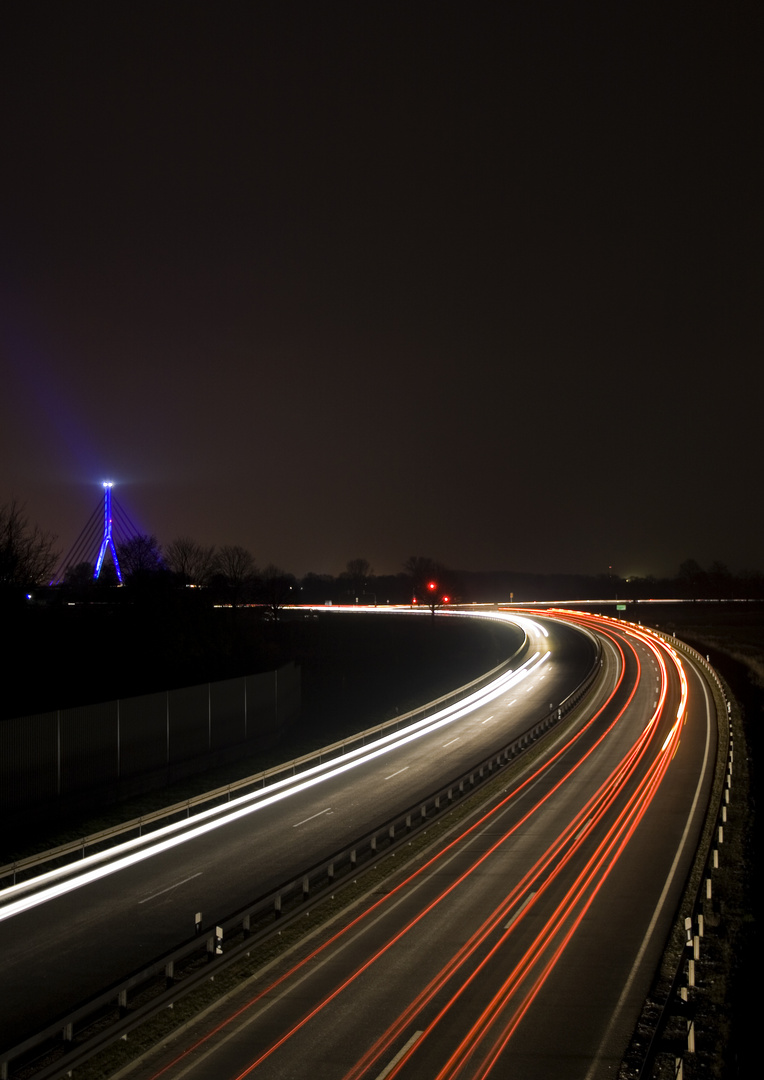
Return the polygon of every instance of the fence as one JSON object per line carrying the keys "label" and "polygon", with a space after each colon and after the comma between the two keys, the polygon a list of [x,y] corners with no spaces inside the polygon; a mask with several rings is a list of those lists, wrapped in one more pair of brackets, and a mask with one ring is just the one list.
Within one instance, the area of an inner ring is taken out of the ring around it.
{"label": "fence", "polygon": [[0,811],[24,812],[61,803],[81,802],[97,791],[99,804],[211,767],[230,747],[268,745],[298,715],[300,704],[300,668],[291,663],[273,671],[96,704],[6,720],[0,723]]}
{"label": "fence", "polygon": [[357,836],[328,858],[307,868],[266,895],[256,896],[248,906],[220,920],[218,925],[200,927],[198,936],[191,938],[32,1037],[4,1052],[0,1058],[0,1080],[34,1076],[36,1080],[59,1080],[114,1040],[125,1037],[149,1017],[155,1015],[237,960],[303,910],[308,901],[315,904],[370,865],[383,853],[393,852],[528,749],[585,699],[601,671],[599,649],[586,679],[560,705],[542,716],[529,728],[460,775],[364,835]]}

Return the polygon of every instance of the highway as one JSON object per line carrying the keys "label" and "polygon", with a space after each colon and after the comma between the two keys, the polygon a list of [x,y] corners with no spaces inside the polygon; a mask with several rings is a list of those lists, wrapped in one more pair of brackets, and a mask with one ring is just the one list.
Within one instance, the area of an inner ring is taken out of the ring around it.
{"label": "highway", "polygon": [[[573,621],[602,635],[604,668],[599,690],[579,722],[555,738],[545,757],[514,778],[500,795],[465,821],[419,863],[390,878],[388,885],[224,1003],[213,1016],[145,1061],[133,1074],[137,1080],[295,1077],[384,1080],[394,1077],[479,1080],[488,1076],[593,1080],[615,1076],[660,956],[697,843],[712,781],[716,740],[713,703],[703,677],[651,634],[588,616],[575,616]],[[554,639],[563,624],[540,620]]]}
{"label": "highway", "polygon": [[437,720],[430,718],[408,737],[390,737],[354,756],[316,771],[195,818],[181,828],[162,829],[149,840],[133,842],[0,893],[0,948],[3,958],[3,1007],[0,1017],[0,1048],[11,1048],[149,962],[193,936],[194,914],[201,910],[207,927],[289,879],[446,782],[524,729],[578,685],[592,664],[592,640],[570,626],[521,618],[528,639],[512,673],[494,692]]}

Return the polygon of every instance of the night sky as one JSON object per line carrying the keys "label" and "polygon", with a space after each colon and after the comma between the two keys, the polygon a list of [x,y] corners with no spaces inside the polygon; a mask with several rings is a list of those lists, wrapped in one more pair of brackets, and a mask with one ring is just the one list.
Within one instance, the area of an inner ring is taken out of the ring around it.
{"label": "night sky", "polygon": [[0,46],[2,173],[0,180],[0,504],[15,496],[67,551],[95,508],[105,478],[136,525],[165,543],[185,534],[204,544],[238,544],[296,574],[341,572],[350,558],[367,558],[379,573],[397,571],[411,554],[427,555],[457,569],[666,575],[688,558],[764,570],[762,474],[762,310],[761,3],[367,3],[72,3],[13,4],[5,13]]}

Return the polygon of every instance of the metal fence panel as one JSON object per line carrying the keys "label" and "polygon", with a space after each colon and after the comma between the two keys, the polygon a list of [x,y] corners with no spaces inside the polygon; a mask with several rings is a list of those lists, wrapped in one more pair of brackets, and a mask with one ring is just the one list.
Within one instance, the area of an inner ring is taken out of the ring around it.
{"label": "metal fence panel", "polygon": [[210,684],[196,685],[169,691],[169,764],[176,764],[207,753],[210,748]]}
{"label": "metal fence panel", "polygon": [[58,767],[58,715],[56,711],[0,721],[0,807],[20,809],[32,804],[47,801],[57,796],[59,784]]}
{"label": "metal fence panel", "polygon": [[116,781],[118,776],[118,705],[117,700],[93,705],[60,710],[60,764],[61,778],[60,793],[64,795],[83,791]]}
{"label": "metal fence panel", "polygon": [[168,759],[168,693],[164,692],[121,699],[119,703],[119,772],[120,778],[130,778],[165,767]]}
{"label": "metal fence panel", "polygon": [[211,706],[211,749],[215,750],[243,742],[246,734],[246,678],[240,677],[210,684]]}
{"label": "metal fence panel", "polygon": [[276,726],[276,672],[273,671],[246,676],[247,727],[247,740],[257,740],[272,733]]}
{"label": "metal fence panel", "polygon": [[191,771],[203,771],[210,754],[250,741],[273,742],[300,712],[300,668],[292,662],[277,671],[42,714],[10,719],[0,723],[0,807],[15,811],[48,804],[58,798],[103,789],[104,798],[116,797],[123,783],[162,774],[168,767],[192,764]]}
{"label": "metal fence panel", "polygon": [[277,730],[281,730],[286,723],[299,713],[301,695],[300,670],[295,663],[291,663],[275,671],[276,685],[276,702],[275,725]]}

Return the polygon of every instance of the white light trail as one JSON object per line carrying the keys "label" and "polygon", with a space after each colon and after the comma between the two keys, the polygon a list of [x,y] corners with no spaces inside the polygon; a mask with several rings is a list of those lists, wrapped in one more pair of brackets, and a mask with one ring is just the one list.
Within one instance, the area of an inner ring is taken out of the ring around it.
{"label": "white light trail", "polygon": [[[270,806],[388,753],[452,723],[499,696],[537,670],[550,658],[550,653],[536,651],[516,672],[508,671],[488,685],[432,715],[344,755],[342,759],[334,759],[232,801],[224,807],[203,811],[189,821],[177,822],[79,861],[46,873],[0,892],[0,922],[4,920],[183,844],[265,807]],[[529,629],[547,633],[536,622],[514,616],[502,617],[521,626],[527,633]]]}

